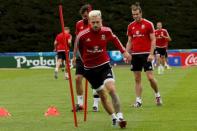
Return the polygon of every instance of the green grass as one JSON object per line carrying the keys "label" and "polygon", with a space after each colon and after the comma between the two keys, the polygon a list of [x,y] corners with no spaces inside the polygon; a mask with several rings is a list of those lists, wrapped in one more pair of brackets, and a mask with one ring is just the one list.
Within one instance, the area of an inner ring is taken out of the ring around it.
{"label": "green grass", "polygon": [[[71,103],[69,86],[68,81],[63,80],[63,73],[60,72],[58,81],[53,78],[53,70],[31,70],[27,69],[23,70],[0,69],[0,107],[5,107],[10,112],[12,116],[5,118],[0,118],[0,131],[69,131],[73,130],[86,131],[104,131],[102,130],[111,131],[121,130],[120,129],[111,127],[111,117],[107,115],[100,104],[100,111],[96,113],[91,112],[92,102],[92,90],[89,88],[88,109],[88,118],[87,122],[83,122],[83,112],[77,113],[78,121],[78,128],[75,128],[73,122],[73,115],[71,111]],[[171,70],[166,70],[165,75],[157,75],[155,71],[155,76],[158,82],[164,105],[161,107],[156,107],[154,99],[154,94],[150,87],[149,83],[143,73],[143,107],[139,109],[132,108],[130,105],[134,102],[135,98],[134,91],[134,81],[132,72],[130,72],[129,67],[119,67],[119,66],[113,69],[116,76],[116,84],[118,93],[120,97],[124,116],[128,123],[127,129],[123,130],[134,131],[197,131],[197,88],[196,84],[197,78],[197,67],[193,67],[184,69],[180,68],[174,68]],[[56,117],[45,117],[44,113],[50,105],[56,106],[60,112],[60,116]],[[72,71],[73,75],[74,77],[74,71]],[[75,87],[74,81],[73,86]]]}

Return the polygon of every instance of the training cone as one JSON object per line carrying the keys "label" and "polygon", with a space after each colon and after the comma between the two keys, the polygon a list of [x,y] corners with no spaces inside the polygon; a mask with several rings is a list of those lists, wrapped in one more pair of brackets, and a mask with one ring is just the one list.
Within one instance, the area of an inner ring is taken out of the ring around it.
{"label": "training cone", "polygon": [[46,111],[44,115],[47,116],[59,116],[60,113],[59,112],[56,107],[52,106],[50,107],[49,107],[47,111]]}
{"label": "training cone", "polygon": [[11,116],[11,115],[5,108],[1,108],[0,106],[0,117],[4,117]]}

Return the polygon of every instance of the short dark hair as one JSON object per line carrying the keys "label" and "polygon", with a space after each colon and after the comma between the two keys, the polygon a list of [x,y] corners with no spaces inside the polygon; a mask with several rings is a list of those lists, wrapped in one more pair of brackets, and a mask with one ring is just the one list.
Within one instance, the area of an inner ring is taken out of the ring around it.
{"label": "short dark hair", "polygon": [[140,10],[138,11],[142,12],[142,10],[140,6],[140,3],[139,2],[135,2],[135,3],[130,6],[132,7],[130,7],[132,11]]}
{"label": "short dark hair", "polygon": [[86,4],[81,7],[79,12],[81,15],[85,13],[83,12],[87,12],[85,11],[90,12],[92,10],[92,6],[90,4]]}
{"label": "short dark hair", "polygon": [[156,23],[160,23],[163,24],[161,23],[163,22],[159,21]]}
{"label": "short dark hair", "polygon": [[66,26],[65,28],[64,26],[64,30],[70,30],[70,28]]}

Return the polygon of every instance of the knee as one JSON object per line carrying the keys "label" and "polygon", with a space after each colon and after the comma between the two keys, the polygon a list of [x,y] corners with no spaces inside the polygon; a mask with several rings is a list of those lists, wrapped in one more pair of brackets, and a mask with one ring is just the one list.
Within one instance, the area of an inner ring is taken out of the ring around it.
{"label": "knee", "polygon": [[77,75],[75,78],[76,82],[78,83],[82,82],[82,78],[84,78],[80,75]]}
{"label": "knee", "polygon": [[141,82],[141,78],[140,77],[136,77],[135,80],[136,83],[140,83]]}
{"label": "knee", "polygon": [[108,82],[104,83],[104,85],[110,94],[111,93],[115,93],[116,91],[115,82],[113,81]]}
{"label": "knee", "polygon": [[155,79],[151,76],[149,76],[148,79],[149,82],[153,82],[154,80]]}

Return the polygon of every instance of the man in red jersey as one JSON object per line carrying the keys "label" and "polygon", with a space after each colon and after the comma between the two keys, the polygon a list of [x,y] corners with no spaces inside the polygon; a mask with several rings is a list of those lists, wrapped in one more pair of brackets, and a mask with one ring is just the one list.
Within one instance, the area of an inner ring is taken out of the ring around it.
{"label": "man in red jersey", "polygon": [[157,30],[155,31],[156,41],[156,54],[158,70],[158,74],[163,74],[164,70],[165,62],[166,62],[165,57],[167,53],[167,51],[166,51],[168,47],[168,42],[172,40],[171,39],[167,30],[162,28],[162,22],[157,22]]}
{"label": "man in red jersey", "polygon": [[[57,53],[57,57],[56,66],[54,74],[54,76],[57,80],[58,76],[58,72],[61,65],[66,59],[65,55],[66,55],[65,53],[69,53],[69,46],[70,46],[72,39],[72,37],[70,33],[70,29],[68,27],[64,27],[64,30],[65,40],[64,42],[63,34],[62,32],[57,35],[54,42],[54,51],[58,52]],[[68,79],[68,75],[67,70],[65,65],[65,79]],[[67,43],[68,51],[66,52],[65,52],[66,46]]]}
{"label": "man in red jersey", "polygon": [[[80,111],[83,110],[83,88],[82,83],[84,72],[84,70],[83,63],[78,55],[76,57],[74,54],[73,59],[73,63],[76,63],[76,79],[75,77],[76,81],[76,86],[77,100],[76,111]],[[87,4],[83,6],[82,6],[80,10],[80,13],[82,17],[82,20],[78,21],[76,24],[76,30],[75,32],[76,36],[82,31],[88,28],[89,27],[88,18],[88,14],[92,9],[91,10],[91,5]],[[100,99],[98,95],[94,89],[93,92],[93,96],[94,100],[93,105],[93,111],[96,112],[98,111],[98,107]],[[74,51],[75,53],[75,50]]]}
{"label": "man in red jersey", "polygon": [[153,60],[154,56],[153,54],[156,40],[154,32],[154,28],[153,23],[143,18],[142,17],[142,11],[140,6],[138,2],[137,2],[131,6],[131,10],[134,21],[128,25],[127,34],[128,36],[128,40],[126,48],[128,52],[132,53],[131,65],[131,69],[134,73],[135,82],[136,100],[133,106],[136,107],[141,107],[142,105],[142,101],[141,97],[142,93],[142,90],[141,73],[143,67],[152,88],[154,90],[156,99],[156,103],[157,105],[161,105],[162,103],[159,91],[158,90],[158,86],[153,74],[153,70],[151,61]]}
{"label": "man in red jersey", "polygon": [[[111,29],[107,27],[103,27],[102,24],[101,12],[98,10],[94,10],[89,13],[89,19],[90,27],[83,31],[79,33],[76,39],[75,44],[77,47],[79,54],[79,55],[82,60],[84,64],[84,74],[85,78],[89,81],[92,86],[92,88],[96,90],[99,95],[101,99],[102,104],[108,114],[112,116],[112,123],[114,126],[118,124],[119,124],[121,128],[127,127],[126,126],[126,122],[123,118],[123,115],[120,108],[120,101],[118,96],[116,92],[114,76],[113,75],[110,63],[110,59],[107,53],[107,48],[106,50],[107,44],[111,41],[118,48],[123,55],[125,60],[130,60],[130,56],[129,54],[122,45],[117,37],[112,33]],[[107,94],[108,92],[111,97],[113,103],[108,102],[107,95]],[[112,108],[111,103],[113,106]]]}

